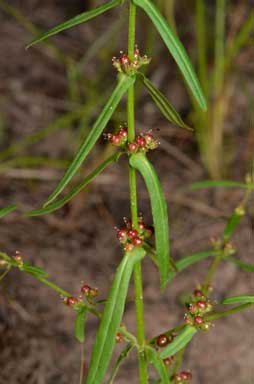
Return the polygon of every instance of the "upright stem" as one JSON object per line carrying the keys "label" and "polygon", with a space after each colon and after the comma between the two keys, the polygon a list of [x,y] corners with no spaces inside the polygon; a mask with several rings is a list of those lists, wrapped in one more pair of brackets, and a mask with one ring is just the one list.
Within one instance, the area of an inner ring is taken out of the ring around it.
{"label": "upright stem", "polygon": [[[144,320],[143,299],[142,276],[141,263],[136,263],[134,270],[135,302],[136,308],[137,336],[138,344],[140,348],[139,357],[139,364],[140,384],[147,384],[148,379],[146,361],[144,351],[145,338],[144,335]],[[131,206],[131,214],[132,224],[134,228],[137,228],[138,222],[137,192],[136,183],[136,171],[131,167],[129,167],[130,200]],[[130,86],[128,93],[128,141],[133,141],[135,138],[135,101],[134,86]],[[128,47],[128,55],[131,60],[134,56],[135,40],[136,12],[136,7],[130,0],[129,26]]]}

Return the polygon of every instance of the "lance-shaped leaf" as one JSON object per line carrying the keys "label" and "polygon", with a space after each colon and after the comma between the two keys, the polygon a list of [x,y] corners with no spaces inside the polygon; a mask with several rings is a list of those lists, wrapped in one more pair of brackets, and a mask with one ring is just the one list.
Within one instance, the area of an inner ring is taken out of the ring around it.
{"label": "lance-shaped leaf", "polygon": [[62,191],[78,170],[100,136],[124,94],[125,94],[129,87],[134,84],[135,80],[135,76],[129,76],[122,74],[120,74],[118,83],[101,113],[97,119],[90,132],[84,141],[77,153],[74,159],[67,170],[65,174],[54,191],[50,196],[45,204],[45,206],[51,203]]}
{"label": "lance-shaped leaf", "polygon": [[94,180],[95,177],[99,174],[110,164],[117,161],[122,154],[122,152],[118,152],[112,155],[103,162],[93,171],[87,176],[65,196],[58,200],[53,202],[45,207],[41,209],[31,211],[31,212],[26,213],[26,216],[38,216],[48,214],[62,207],[66,204],[72,199],[83,189],[90,183]]}
{"label": "lance-shaped leaf", "polygon": [[233,181],[225,180],[205,180],[191,184],[190,188],[193,190],[201,189],[214,188],[234,188],[247,189],[251,188],[251,186],[243,183]]}
{"label": "lance-shaped leaf", "polygon": [[85,341],[85,323],[87,312],[86,308],[82,308],[77,314],[76,316],[74,330],[75,336],[78,341],[82,343]]}
{"label": "lance-shaped leaf", "polygon": [[143,153],[138,153],[130,156],[130,165],[141,173],[149,193],[151,205],[155,235],[156,254],[157,256],[158,264],[160,275],[161,289],[165,289],[168,280],[170,267],[174,263],[170,257],[169,236],[168,213],[166,200],[159,180],[154,168]]}
{"label": "lance-shaped leaf", "polygon": [[141,247],[137,247],[131,252],[127,252],[120,264],[115,275],[103,313],[93,348],[91,360],[86,384],[100,384],[102,381],[106,370],[109,364],[115,344],[116,335],[122,319],[127,294],[130,280],[135,263],[141,260],[145,256],[145,252]]}
{"label": "lance-shaped leaf", "polygon": [[254,303],[254,296],[246,295],[237,295],[239,296],[234,296],[226,298],[222,301],[222,304],[239,304],[250,303]]}
{"label": "lance-shaped leaf", "polygon": [[182,128],[185,128],[189,130],[193,130],[189,126],[185,124],[181,117],[166,97],[166,96],[162,94],[160,90],[145,76],[141,73],[139,73],[139,77],[151,96],[153,100],[161,112],[168,121]]}
{"label": "lance-shaped leaf", "polygon": [[163,359],[173,355],[183,348],[190,342],[197,331],[197,330],[194,326],[190,325],[186,325],[183,331],[177,336],[175,338],[168,346],[166,346],[160,354],[160,357]]}
{"label": "lance-shaped leaf", "polygon": [[[208,251],[204,251],[193,254],[189,256],[184,257],[179,260],[174,264],[176,264],[177,272],[178,273],[185,269],[191,265],[197,262],[212,256],[213,257],[217,255],[218,253],[218,251],[210,250]],[[176,272],[170,271],[169,276],[169,280],[171,280],[176,276]]]}
{"label": "lance-shaped leaf", "polygon": [[10,205],[4,208],[0,209],[0,218],[2,218],[13,211],[17,208],[17,206],[13,204],[14,205]]}
{"label": "lance-shaped leaf", "polygon": [[206,111],[207,107],[206,102],[204,97],[198,80],[192,65],[188,56],[182,44],[178,38],[172,30],[160,12],[151,0],[133,0],[134,4],[142,8],[146,13],[153,23],[177,64],[194,97],[202,109]]}
{"label": "lance-shaped leaf", "polygon": [[58,33],[68,29],[85,22],[94,18],[120,4],[123,0],[112,0],[90,11],[84,12],[54,27],[48,31],[42,34],[35,38],[32,42],[27,45],[27,49],[28,48],[37,43],[46,39],[51,36],[58,34]]}
{"label": "lance-shaped leaf", "polygon": [[155,349],[151,347],[147,347],[146,350],[146,354],[149,361],[155,368],[159,375],[161,382],[161,384],[170,384],[169,377],[169,373],[166,366],[161,358]]}
{"label": "lance-shaped leaf", "polygon": [[43,270],[43,269],[39,267],[33,266],[25,262],[23,262],[20,267],[20,270],[24,271],[37,277],[45,277],[47,276],[47,272]]}

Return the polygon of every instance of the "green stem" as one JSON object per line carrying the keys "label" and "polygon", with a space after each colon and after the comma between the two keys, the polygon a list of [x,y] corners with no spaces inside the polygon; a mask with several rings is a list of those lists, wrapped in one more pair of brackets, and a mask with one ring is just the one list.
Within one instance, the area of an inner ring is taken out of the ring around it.
{"label": "green stem", "polygon": [[81,350],[80,348],[80,371],[79,384],[82,384],[83,383],[84,373],[84,345],[82,342],[80,345]]}
{"label": "green stem", "polygon": [[[144,333],[144,317],[143,298],[142,275],[141,263],[137,263],[134,268],[135,303],[136,307],[137,337],[139,348],[139,366],[140,384],[147,384],[148,381],[146,361],[144,351],[145,338]],[[131,218],[133,227],[136,228],[138,223],[137,191],[136,182],[136,171],[131,167],[129,167],[130,200],[131,208]],[[127,106],[128,110],[128,141],[133,141],[135,138],[135,100],[134,85],[128,91],[128,102]],[[136,18],[136,6],[130,1],[129,24],[128,49],[128,55],[131,60],[134,56],[135,42]]]}
{"label": "green stem", "polygon": [[213,277],[221,260],[223,259],[224,255],[224,249],[218,253],[218,254],[213,261],[209,270],[206,276],[203,286],[204,294],[207,295],[209,288],[210,285]]}

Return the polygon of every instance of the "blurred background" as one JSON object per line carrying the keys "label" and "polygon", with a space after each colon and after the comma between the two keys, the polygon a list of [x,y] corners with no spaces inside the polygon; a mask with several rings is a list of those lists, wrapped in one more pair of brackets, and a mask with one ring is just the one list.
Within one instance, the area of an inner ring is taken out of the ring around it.
{"label": "blurred background", "polygon": [[[145,91],[138,84],[136,93],[137,109],[136,116],[137,132],[152,130],[160,142],[159,149],[149,156],[160,176],[168,201],[170,217],[172,250],[176,259],[196,251],[209,249],[211,238],[221,235],[227,218],[242,197],[242,191],[221,189],[192,192],[187,188],[192,182],[208,178],[244,181],[253,161],[254,135],[254,1],[198,0],[154,0],[184,44],[194,64],[208,101],[208,113],[200,112],[190,98],[174,63],[149,21],[142,13],[138,13],[137,42],[141,51],[152,57],[152,62],[146,70],[148,76],[167,96],[188,124],[195,128],[194,134],[172,126],[162,117]],[[98,0],[43,0],[0,0],[0,206],[18,202],[23,212],[40,207],[55,187],[113,88],[116,74],[111,62],[112,57],[127,48],[128,7],[122,6],[96,19],[64,32],[26,51],[24,47],[36,35],[62,21],[103,3]],[[48,216],[28,219],[16,211],[0,222],[0,250],[12,255],[18,249],[26,260],[45,269],[51,279],[76,295],[82,280],[99,288],[101,299],[105,298],[115,269],[121,257],[121,251],[116,239],[114,227],[122,225],[122,218],[129,215],[128,168],[124,159],[109,168],[64,208]],[[53,292],[18,271],[12,271],[0,284],[0,384],[61,384],[78,382],[79,370],[79,346],[73,336],[74,315]],[[184,360],[184,368],[192,370],[195,384],[239,383],[250,384],[254,382],[253,353],[253,313],[251,309],[216,322],[214,330],[193,340]],[[203,261],[175,279],[164,294],[160,295],[157,272],[147,259],[144,263],[144,285],[146,333],[150,337],[181,323],[184,313],[181,294],[192,290],[204,277],[210,261]],[[254,294],[254,282],[252,276],[230,264],[223,263],[215,276],[215,298],[244,293]],[[233,240],[239,258],[252,263],[254,255],[254,215],[252,202]],[[82,168],[74,183],[101,162],[112,150],[102,138]],[[120,371],[117,383],[138,383],[135,356],[131,356]],[[89,317],[86,328],[86,359],[88,363],[97,322],[93,317]],[[140,208],[147,223],[151,219],[148,195],[139,179]],[[106,129],[111,132],[127,119],[123,101]],[[130,290],[124,322],[135,331],[133,295]]]}

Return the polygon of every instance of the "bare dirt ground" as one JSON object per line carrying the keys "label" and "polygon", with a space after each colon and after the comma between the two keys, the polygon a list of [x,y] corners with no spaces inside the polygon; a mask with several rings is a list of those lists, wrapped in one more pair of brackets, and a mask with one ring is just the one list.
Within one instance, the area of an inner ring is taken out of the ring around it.
{"label": "bare dirt ground", "polygon": [[[114,225],[121,225],[123,216],[129,216],[127,167],[124,159],[104,172],[90,188],[65,209],[52,215],[39,218],[26,218],[19,212],[10,215],[0,222],[0,250],[12,254],[18,249],[26,260],[45,269],[51,279],[67,290],[77,294],[82,280],[98,287],[101,299],[105,297],[121,254],[115,236]],[[19,271],[12,271],[0,286],[0,384],[53,384],[77,383],[79,370],[79,346],[73,336],[73,313],[55,293]],[[190,192],[185,189],[190,183],[208,177],[198,156],[194,135],[176,129],[165,122],[145,97],[140,98],[137,126],[139,130],[154,128],[161,143],[160,149],[150,157],[159,174],[167,196],[170,216],[172,253],[176,259],[196,251],[210,249],[210,239],[221,234],[227,218],[242,197],[242,192],[237,190]],[[0,51],[0,108],[5,127],[2,149],[37,131],[74,106],[66,99],[67,83],[63,68],[40,47],[25,53],[24,46],[31,36],[12,18],[0,12]],[[193,371],[193,384],[212,384],[225,383],[252,384],[254,380],[253,354],[253,308],[216,322],[208,334],[200,334],[193,341],[185,356],[184,367]],[[203,261],[178,276],[161,297],[158,281],[158,273],[149,260],[144,260],[144,289],[146,334],[149,338],[182,322],[185,310],[179,296],[184,292],[190,292],[205,276],[210,260]],[[36,179],[28,178],[24,170],[1,171],[0,194],[0,206],[15,202],[20,203],[21,211],[30,210],[41,205],[53,189],[63,170],[40,168]],[[237,90],[237,82],[232,78],[233,88],[230,112],[231,116],[226,125],[229,146],[233,154],[229,176],[236,180],[243,180],[248,164],[251,147],[246,99]],[[43,5],[35,0],[9,2],[21,9],[34,23],[47,27],[81,11],[81,2],[75,1],[72,6],[44,1]],[[251,274],[241,271],[229,263],[222,263],[214,279],[214,298],[219,299],[233,294],[254,293],[254,281]],[[26,156],[46,156],[50,158],[71,158],[76,147],[74,137],[77,131],[75,126],[70,130],[61,130],[25,150]],[[155,78],[160,86],[171,82],[169,95],[181,113],[188,109],[187,98],[179,84],[173,64],[158,60],[165,54],[161,47],[153,65],[161,64]],[[254,256],[253,201],[233,240],[238,250],[237,257],[252,263]],[[60,48],[80,58],[84,38],[87,44],[92,42],[96,33],[103,26],[93,23],[91,28],[83,26],[57,39]],[[122,367],[116,382],[120,384],[138,383],[135,354]],[[88,363],[97,323],[91,315],[87,320],[85,352]],[[253,49],[240,58],[242,75],[251,81]],[[139,179],[140,208],[146,219],[150,220],[149,201],[143,183]],[[133,332],[135,328],[133,293],[131,288],[124,320]],[[94,75],[94,67],[88,70],[88,77]],[[97,69],[101,64],[93,62]],[[166,70],[170,64],[173,71]],[[99,144],[96,154],[102,149]]]}

